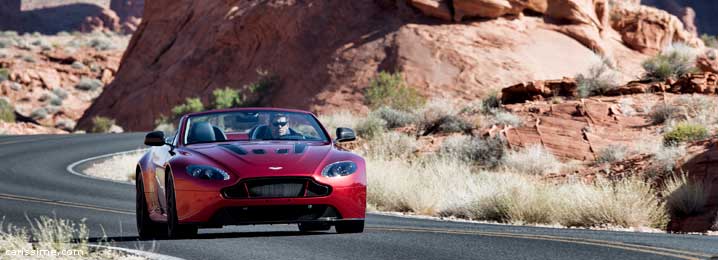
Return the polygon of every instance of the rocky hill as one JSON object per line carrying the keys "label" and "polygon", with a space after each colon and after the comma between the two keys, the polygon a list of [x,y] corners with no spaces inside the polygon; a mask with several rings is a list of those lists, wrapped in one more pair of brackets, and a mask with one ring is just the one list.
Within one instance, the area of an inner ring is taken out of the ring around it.
{"label": "rocky hill", "polygon": [[130,33],[134,32],[141,18],[145,0],[5,0],[0,2],[0,31],[6,30],[24,33],[40,32],[47,34],[54,34],[59,32],[82,31],[86,32],[99,31],[108,31]]}
{"label": "rocky hill", "polygon": [[322,112],[344,109],[365,112],[363,91],[369,80],[380,71],[401,71],[408,83],[426,96],[459,98],[471,100],[506,86],[530,80],[558,78],[584,72],[604,55],[620,69],[625,80],[636,78],[643,73],[639,63],[670,43],[679,41],[698,46],[703,43],[685,29],[679,19],[663,11],[631,3],[610,6],[608,1],[569,0],[491,1],[398,0],[328,1],[215,1],[211,2],[158,0],[146,3],[144,18],[125,55],[116,79],[88,110],[80,121],[80,127],[88,127],[91,118],[98,115],[114,118],[128,130],[145,130],[153,128],[155,120],[189,97],[198,95],[206,102],[213,89],[227,87],[239,88],[258,79],[258,69],[276,76],[280,83],[265,93],[265,104],[306,109]]}
{"label": "rocky hill", "polygon": [[695,22],[695,29],[700,33],[706,33],[712,35],[718,35],[718,20],[714,19],[714,15],[718,10],[718,1],[710,0],[642,0],[642,4],[653,6],[667,11],[689,22],[688,24]]}

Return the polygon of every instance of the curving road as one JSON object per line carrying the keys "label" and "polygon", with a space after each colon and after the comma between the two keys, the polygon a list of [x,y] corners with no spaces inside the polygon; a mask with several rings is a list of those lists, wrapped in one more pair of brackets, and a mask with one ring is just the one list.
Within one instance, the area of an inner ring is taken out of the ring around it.
{"label": "curving road", "polygon": [[89,135],[0,136],[0,217],[5,215],[5,221],[18,225],[27,225],[27,217],[50,215],[76,220],[85,219],[96,241],[102,238],[102,228],[114,245],[134,249],[150,250],[163,254],[189,259],[451,259],[706,259],[718,254],[718,237],[712,236],[639,233],[546,228],[436,221],[369,214],[365,233],[359,234],[339,235],[332,232],[306,235],[298,233],[293,225],[227,227],[219,230],[201,230],[197,239],[183,240],[137,241],[134,219],[134,186],[81,177],[66,172],[67,165],[82,159],[103,154],[140,148],[144,134]]}

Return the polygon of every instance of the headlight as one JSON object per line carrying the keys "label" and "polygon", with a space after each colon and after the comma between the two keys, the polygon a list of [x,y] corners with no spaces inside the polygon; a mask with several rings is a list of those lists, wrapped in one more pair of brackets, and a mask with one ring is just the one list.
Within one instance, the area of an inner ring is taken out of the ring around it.
{"label": "headlight", "polygon": [[353,174],[357,169],[356,163],[349,161],[342,161],[340,162],[336,162],[328,165],[324,167],[322,171],[322,175],[328,177],[332,177],[345,176]]}
{"label": "headlight", "polygon": [[187,167],[187,173],[193,177],[205,180],[229,180],[229,175],[224,171],[215,167],[198,165],[191,165]]}

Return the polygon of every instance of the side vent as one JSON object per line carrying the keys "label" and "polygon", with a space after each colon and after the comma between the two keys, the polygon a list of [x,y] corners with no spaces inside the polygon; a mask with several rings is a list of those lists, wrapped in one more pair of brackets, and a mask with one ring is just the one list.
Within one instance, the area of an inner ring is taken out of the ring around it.
{"label": "side vent", "polygon": [[234,153],[241,155],[246,155],[247,153],[247,151],[240,147],[236,145],[228,144],[220,144],[219,146]]}
{"label": "side vent", "polygon": [[251,151],[255,154],[265,154],[265,150],[261,149],[254,149]]}

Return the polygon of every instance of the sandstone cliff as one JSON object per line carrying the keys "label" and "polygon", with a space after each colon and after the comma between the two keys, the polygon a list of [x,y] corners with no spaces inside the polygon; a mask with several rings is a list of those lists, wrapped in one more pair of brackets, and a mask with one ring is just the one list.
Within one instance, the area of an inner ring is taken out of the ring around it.
{"label": "sandstone cliff", "polygon": [[[621,30],[614,30],[607,1],[595,0],[503,1],[384,0],[380,1],[266,1],[260,2],[226,1],[203,2],[158,0],[146,3],[144,18],[125,55],[116,79],[88,110],[79,123],[81,127],[88,127],[90,118],[99,115],[111,117],[128,130],[146,130],[152,128],[154,120],[191,96],[201,96],[206,103],[213,89],[227,86],[236,88],[257,80],[257,70],[266,70],[281,79],[279,86],[268,91],[265,105],[301,108],[321,112],[343,109],[365,112],[362,90],[378,71],[402,71],[409,84],[428,96],[473,99],[505,86],[529,80],[560,78],[582,72],[599,60],[598,53],[616,61],[626,81],[641,75],[640,61],[672,41],[685,41],[698,45],[702,44],[682,28],[681,23],[665,12],[649,8],[627,10],[632,20],[623,21]],[[660,23],[661,27],[641,26],[654,12],[665,16],[649,23]]]}

